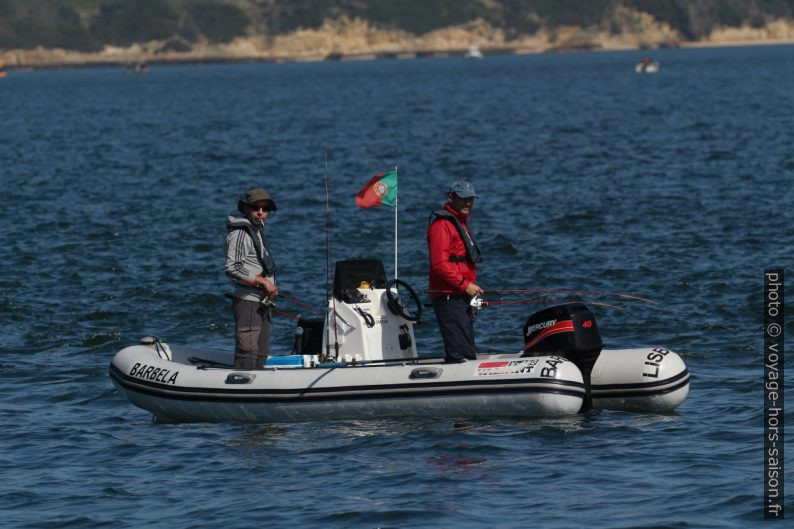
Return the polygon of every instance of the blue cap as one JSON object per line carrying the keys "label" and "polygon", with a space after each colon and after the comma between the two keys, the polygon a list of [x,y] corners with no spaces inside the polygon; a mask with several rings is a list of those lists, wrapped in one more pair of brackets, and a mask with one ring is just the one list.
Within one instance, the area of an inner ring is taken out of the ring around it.
{"label": "blue cap", "polygon": [[448,194],[454,194],[461,198],[471,198],[469,197],[480,198],[476,193],[473,185],[467,181],[460,180],[454,183],[449,189]]}

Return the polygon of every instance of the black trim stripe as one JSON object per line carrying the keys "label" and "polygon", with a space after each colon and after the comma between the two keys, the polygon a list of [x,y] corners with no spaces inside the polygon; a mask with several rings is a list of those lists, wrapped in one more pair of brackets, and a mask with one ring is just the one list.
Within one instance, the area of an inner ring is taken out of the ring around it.
{"label": "black trim stripe", "polygon": [[592,385],[592,389],[597,390],[623,389],[644,388],[648,388],[666,385],[685,377],[689,377],[689,372],[686,368],[678,374],[674,376],[660,381],[624,384],[616,384]]}
{"label": "black trim stripe", "polygon": [[519,393],[544,393],[583,397],[585,387],[580,383],[552,379],[540,381],[522,379],[423,383],[359,386],[340,388],[306,388],[271,390],[232,388],[196,388],[175,386],[147,381],[124,374],[112,364],[109,371],[111,377],[126,390],[172,400],[214,401],[227,402],[308,402],[366,399],[399,398],[423,398],[436,396]]}
{"label": "black trim stripe", "polygon": [[592,398],[612,398],[643,397],[666,394],[677,390],[689,384],[690,376],[688,369],[684,369],[681,373],[673,377],[660,381],[645,383],[596,385],[591,386],[592,394]]}

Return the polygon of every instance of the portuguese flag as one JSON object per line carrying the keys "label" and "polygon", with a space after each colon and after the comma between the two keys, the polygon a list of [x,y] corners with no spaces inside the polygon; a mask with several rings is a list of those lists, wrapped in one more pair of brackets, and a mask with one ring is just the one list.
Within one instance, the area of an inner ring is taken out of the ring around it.
{"label": "portuguese flag", "polygon": [[360,208],[365,208],[376,207],[385,204],[396,208],[398,183],[397,170],[395,169],[385,173],[379,173],[372,177],[372,179],[360,189],[356,195],[356,206]]}

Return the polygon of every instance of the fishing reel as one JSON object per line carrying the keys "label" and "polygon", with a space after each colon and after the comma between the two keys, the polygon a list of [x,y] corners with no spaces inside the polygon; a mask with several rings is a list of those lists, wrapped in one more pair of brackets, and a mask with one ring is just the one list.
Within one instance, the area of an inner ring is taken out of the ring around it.
{"label": "fishing reel", "polygon": [[263,307],[267,308],[271,308],[275,309],[276,305],[275,301],[269,296],[265,296],[260,302]]}
{"label": "fishing reel", "polygon": [[[397,279],[392,279],[386,285],[387,306],[394,314],[399,316],[412,323],[418,323],[422,314],[422,306],[420,298],[412,288],[404,281]],[[413,305],[413,311],[409,310],[409,306],[399,295],[398,287],[403,287],[409,294],[410,301]]]}
{"label": "fishing reel", "polygon": [[481,296],[474,296],[470,301],[470,306],[475,309],[480,310],[487,306],[488,302],[480,297]]}

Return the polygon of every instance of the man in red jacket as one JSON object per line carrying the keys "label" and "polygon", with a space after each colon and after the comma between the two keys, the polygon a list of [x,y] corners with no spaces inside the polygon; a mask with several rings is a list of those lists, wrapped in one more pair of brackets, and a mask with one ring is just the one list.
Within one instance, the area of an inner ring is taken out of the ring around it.
{"label": "man in red jacket", "polygon": [[480,251],[467,225],[476,195],[473,185],[466,181],[457,181],[448,190],[448,201],[443,208],[432,212],[427,233],[430,260],[429,289],[435,314],[440,328],[444,344],[446,361],[459,363],[476,357],[477,350],[474,343],[473,312],[470,302],[472,298],[483,294],[483,289],[476,284],[476,263],[482,262]]}

